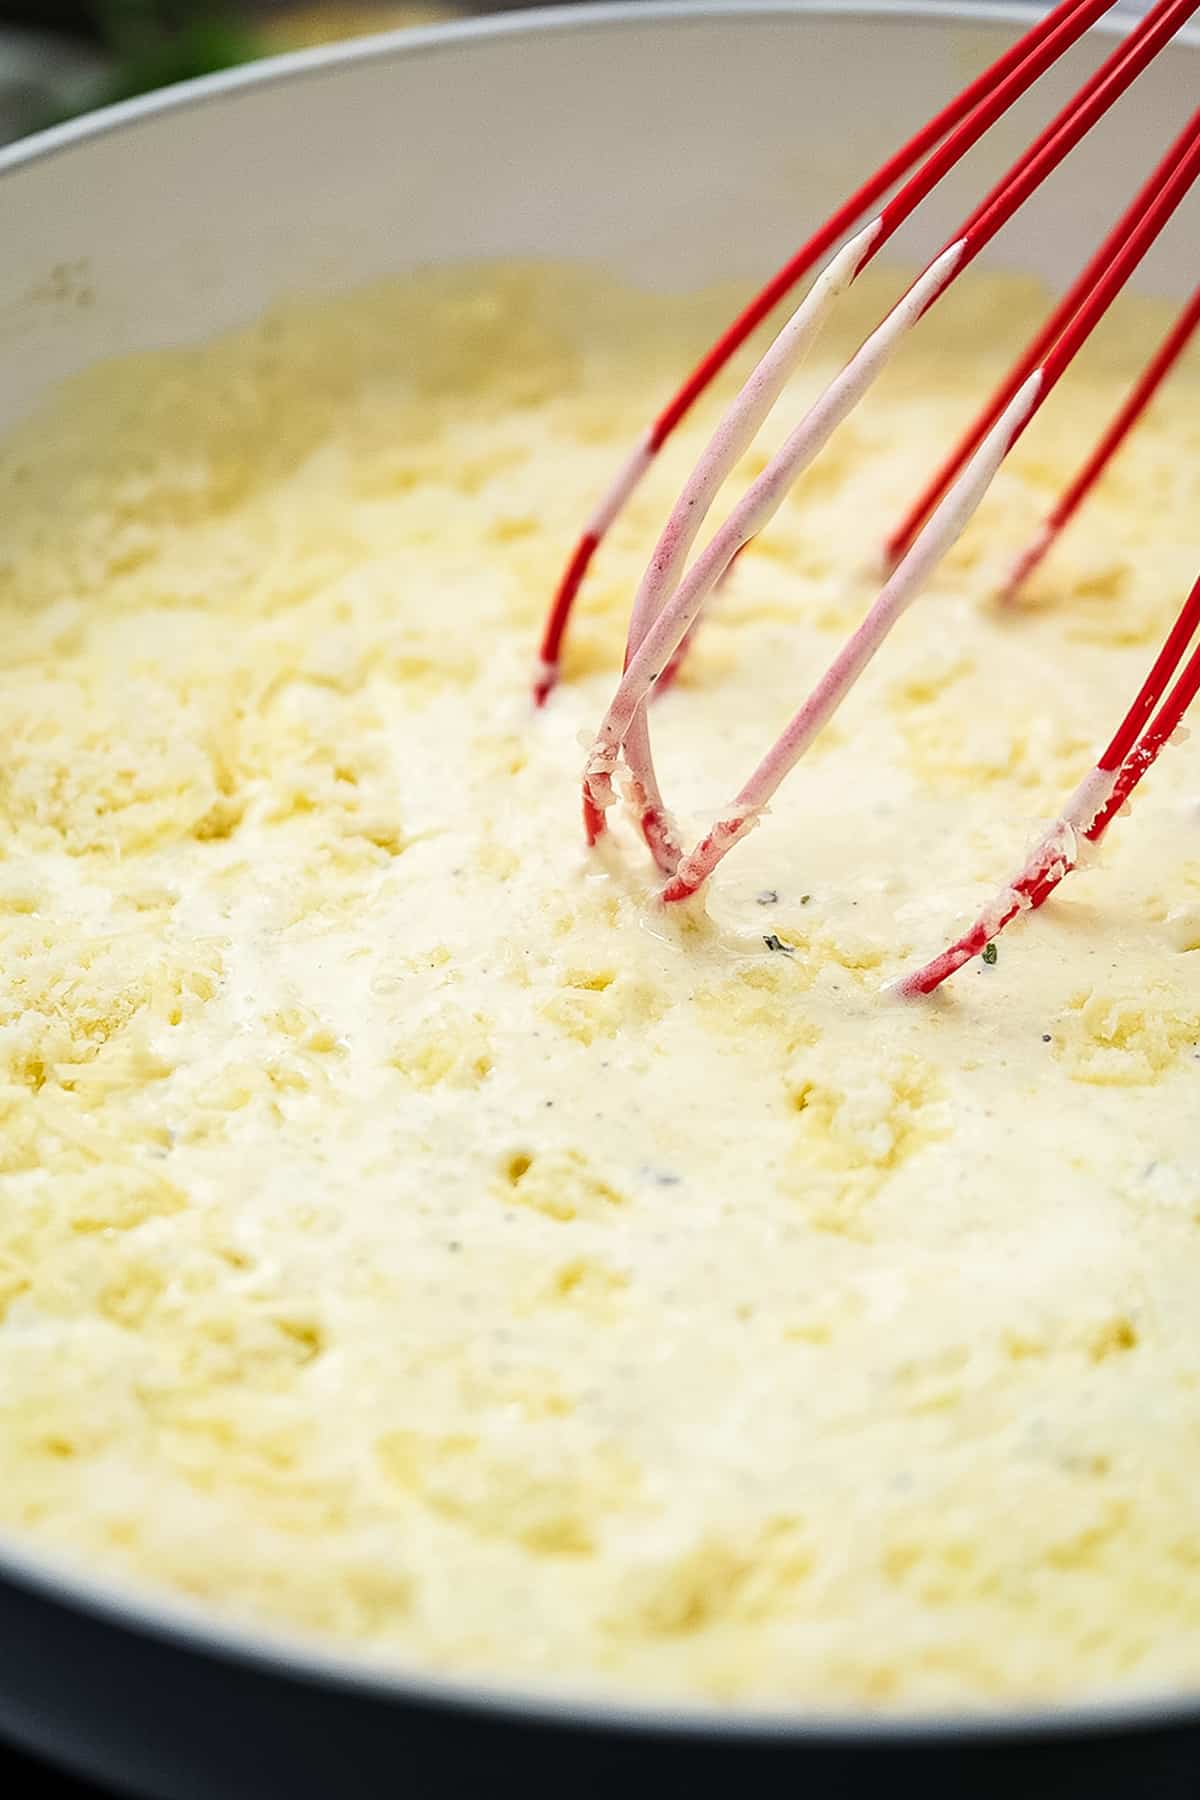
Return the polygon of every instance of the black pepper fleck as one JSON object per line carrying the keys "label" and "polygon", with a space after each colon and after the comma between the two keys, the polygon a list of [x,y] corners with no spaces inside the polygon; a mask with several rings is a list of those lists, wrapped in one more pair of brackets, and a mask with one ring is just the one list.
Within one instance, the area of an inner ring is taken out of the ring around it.
{"label": "black pepper fleck", "polygon": [[756,894],[756,900],[759,905],[764,906],[777,904],[779,899],[778,891],[771,889],[765,889]]}
{"label": "black pepper fleck", "polygon": [[770,951],[783,953],[789,955],[794,954],[794,947],[786,943],[774,933],[769,933],[763,935],[763,942]]}

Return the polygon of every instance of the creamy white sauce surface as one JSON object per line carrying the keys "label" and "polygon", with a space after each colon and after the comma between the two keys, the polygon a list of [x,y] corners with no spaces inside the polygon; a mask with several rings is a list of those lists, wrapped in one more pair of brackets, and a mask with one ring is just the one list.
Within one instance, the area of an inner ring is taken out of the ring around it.
{"label": "creamy white sauce surface", "polygon": [[[1100,860],[929,1004],[902,1004],[880,990],[967,922],[1077,783],[1130,700],[1195,574],[1200,422],[1193,358],[1016,609],[999,610],[993,589],[1155,342],[1159,313],[1130,307],[1023,442],[944,570],[701,903],[668,917],[629,830],[589,860],[578,825],[580,751],[613,690],[630,598],[667,507],[716,414],[697,415],[646,482],[587,586],[561,689],[535,718],[527,699],[536,628],[568,544],[655,402],[729,311],[730,299],[651,301],[573,271],[503,269],[424,278],[318,311],[287,310],[226,344],[97,372],[0,455],[0,1526],[97,1571],[388,1661],[555,1687],[803,1708],[975,1706],[1200,1682],[1200,767],[1193,744],[1168,751]],[[932,317],[744,558],[653,725],[665,790],[690,832],[727,801],[872,597],[877,544],[1045,305],[1024,285],[974,283]],[[872,275],[738,473],[743,486],[896,287]]]}

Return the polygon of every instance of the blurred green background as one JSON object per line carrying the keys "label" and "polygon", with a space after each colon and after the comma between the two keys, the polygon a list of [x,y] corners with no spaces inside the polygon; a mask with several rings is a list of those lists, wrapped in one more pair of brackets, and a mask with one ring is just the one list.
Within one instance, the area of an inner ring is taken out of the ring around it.
{"label": "blurred green background", "polygon": [[498,0],[0,0],[0,143],[94,107],[280,51],[472,13],[499,10]]}

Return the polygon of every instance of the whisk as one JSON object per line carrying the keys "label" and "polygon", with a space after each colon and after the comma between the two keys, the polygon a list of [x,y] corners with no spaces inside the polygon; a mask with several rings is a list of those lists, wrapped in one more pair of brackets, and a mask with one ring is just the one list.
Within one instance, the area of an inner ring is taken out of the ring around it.
{"label": "whisk", "polygon": [[[623,673],[587,759],[583,783],[583,823],[591,845],[604,833],[618,764],[624,761],[624,793],[664,883],[660,898],[667,906],[691,897],[760,818],[779,786],[824,728],[972,517],[1004,459],[1047,399],[1200,175],[1200,110],[1194,114],[990,401],[885,544],[886,579],[874,603],[729,807],[687,852],[657,785],[646,703],[672,679],[709,600],[746,544],[769,522],[790,489],[880,374],[901,341],[1199,9],[1200,0],[1158,0],[971,213],[817,399],[702,550],[688,560],[718,492],[762,425],[837,300],[969,148],[1114,5],[1114,0],[1063,0],[913,137],[825,222],[718,340],[636,446],[589,522],[561,579],[544,633],[533,693],[542,705],[554,687],[571,609],[591,561],[663,444],[755,327],[836,245],[841,244],[731,403],[668,518],[633,601]],[[1113,739],[1022,866],[964,935],[931,963],[896,985],[907,995],[927,995],[987,946],[1019,912],[1039,908],[1105,833],[1176,730],[1200,688],[1200,579]],[[1035,538],[1014,563],[1004,592],[1010,599],[1076,513],[1200,326],[1199,288]]]}

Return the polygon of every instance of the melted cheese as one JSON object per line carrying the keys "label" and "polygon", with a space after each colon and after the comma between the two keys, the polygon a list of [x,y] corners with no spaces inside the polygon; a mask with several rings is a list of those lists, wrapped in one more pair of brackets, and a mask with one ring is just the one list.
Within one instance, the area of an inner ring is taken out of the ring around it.
{"label": "melted cheese", "polygon": [[[1183,370],[1017,611],[993,605],[994,584],[1115,404],[1162,322],[1130,307],[1022,444],[951,561],[702,903],[668,918],[630,833],[590,860],[579,843],[579,745],[612,691],[626,609],[658,525],[715,412],[688,422],[603,553],[581,609],[564,685],[536,719],[526,698],[537,624],[571,536],[664,388],[728,311],[729,297],[656,302],[568,270],[432,275],[318,311],[289,310],[216,347],[99,370],[0,456],[0,1171],[0,1524],[102,1572],[392,1662],[573,1688],[802,1707],[954,1707],[1200,1681],[1200,1127],[1200,770],[1193,746],[1167,754],[1101,860],[929,1005],[900,1004],[880,990],[971,916],[1083,773],[1130,698],[1195,572],[1200,426],[1195,363]],[[1040,312],[1029,287],[976,284],[937,312],[743,560],[654,724],[666,792],[691,833],[726,801],[871,597],[875,545]],[[752,475],[883,299],[872,277],[796,383],[738,480]]]}

